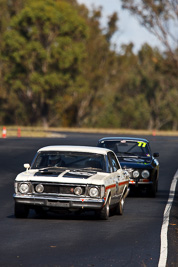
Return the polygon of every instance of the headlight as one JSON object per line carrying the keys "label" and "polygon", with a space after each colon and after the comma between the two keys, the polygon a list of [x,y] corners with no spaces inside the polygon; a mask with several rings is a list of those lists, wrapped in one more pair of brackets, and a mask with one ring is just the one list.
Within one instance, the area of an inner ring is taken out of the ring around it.
{"label": "headlight", "polygon": [[148,170],[144,170],[143,172],[142,170],[141,176],[146,179],[147,178],[151,175],[150,174]]}
{"label": "headlight", "polygon": [[133,176],[134,178],[138,178],[139,176],[139,170],[138,172],[137,170],[133,172]]}
{"label": "headlight", "polygon": [[76,195],[81,195],[83,191],[81,187],[77,186],[79,187],[75,187],[74,192]]}
{"label": "headlight", "polygon": [[21,194],[24,194],[28,193],[29,189],[29,184],[25,183],[21,183],[20,185],[19,183],[19,190]]}
{"label": "headlight", "polygon": [[99,192],[98,188],[94,187],[92,187],[89,189],[89,193],[90,197],[98,197],[99,196]]}
{"label": "headlight", "polygon": [[37,193],[42,193],[44,190],[44,186],[41,184],[37,184],[39,185],[36,185],[35,189]]}

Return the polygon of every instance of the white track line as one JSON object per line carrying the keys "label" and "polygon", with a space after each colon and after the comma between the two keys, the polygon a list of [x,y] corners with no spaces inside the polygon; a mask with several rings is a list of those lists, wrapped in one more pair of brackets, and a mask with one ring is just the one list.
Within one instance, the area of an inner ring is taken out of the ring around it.
{"label": "white track line", "polygon": [[161,232],[161,241],[160,256],[159,260],[158,267],[166,267],[167,258],[168,250],[168,244],[167,235],[169,223],[169,218],[170,212],[174,198],[176,187],[177,182],[178,178],[178,169],[174,176],[172,181],[170,189],[169,198],[167,204],[165,208],[163,219],[163,222]]}

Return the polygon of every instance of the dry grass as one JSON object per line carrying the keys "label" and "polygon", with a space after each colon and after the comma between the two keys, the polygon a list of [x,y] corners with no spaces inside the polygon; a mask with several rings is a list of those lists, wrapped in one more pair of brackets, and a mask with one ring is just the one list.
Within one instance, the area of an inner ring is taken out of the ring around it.
{"label": "dry grass", "polygon": [[[37,127],[11,126],[7,126],[6,129],[6,136],[7,138],[12,137],[59,137],[65,137],[65,132],[73,132],[78,133],[76,132],[85,133],[98,133],[105,134],[128,135],[132,134],[133,135],[147,135],[168,136],[178,136],[178,131],[155,131],[141,130],[121,129],[109,129],[99,128],[101,129],[93,128],[49,128],[45,129],[42,127]],[[2,138],[3,126],[0,126],[1,133],[0,137]]]}

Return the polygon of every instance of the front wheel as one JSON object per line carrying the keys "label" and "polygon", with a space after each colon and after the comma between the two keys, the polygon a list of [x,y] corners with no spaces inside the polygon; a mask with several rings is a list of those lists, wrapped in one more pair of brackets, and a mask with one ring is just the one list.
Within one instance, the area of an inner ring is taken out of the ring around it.
{"label": "front wheel", "polygon": [[150,189],[149,190],[149,195],[152,197],[156,197],[156,194],[158,190],[158,181],[154,181],[153,184],[152,184]]}
{"label": "front wheel", "polygon": [[14,210],[14,214],[16,218],[27,218],[29,213],[29,209],[26,205],[17,203],[15,203]]}
{"label": "front wheel", "polygon": [[110,213],[110,209],[109,205],[110,201],[110,198],[109,198],[103,208],[99,211],[99,215],[100,219],[107,220],[108,220]]}

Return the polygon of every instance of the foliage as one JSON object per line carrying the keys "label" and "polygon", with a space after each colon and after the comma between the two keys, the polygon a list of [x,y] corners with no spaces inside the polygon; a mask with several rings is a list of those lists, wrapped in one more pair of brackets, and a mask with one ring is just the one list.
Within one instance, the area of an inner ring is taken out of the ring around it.
{"label": "foliage", "polygon": [[131,13],[136,16],[142,25],[157,37],[169,52],[177,67],[178,67],[178,57],[176,53],[175,54],[175,49],[177,49],[178,37],[178,7],[177,9],[178,4],[177,0],[122,0],[123,8],[129,9]]}
{"label": "foliage", "polygon": [[[10,28],[5,32],[3,52],[6,66],[5,81],[10,94],[16,94],[16,105],[14,117],[12,120],[16,120],[16,123],[23,123],[26,114],[26,120],[33,124],[37,122],[41,119],[46,123],[50,115],[50,110],[55,98],[59,95],[63,95],[67,90],[71,91],[75,86],[76,80],[80,74],[82,66],[81,63],[85,53],[85,49],[84,42],[87,37],[87,28],[83,19],[72,9],[70,5],[62,1],[55,2],[51,0],[45,1],[42,0],[38,1],[29,1],[27,5],[22,9],[20,13],[13,17],[11,21]],[[20,107],[19,103],[23,103],[24,108],[23,112],[24,116],[18,116]]]}
{"label": "foliage", "polygon": [[177,63],[178,49],[170,46],[170,36],[171,31],[167,31],[165,35],[163,26],[170,24],[169,23],[177,20],[169,1],[139,0],[141,5],[136,5],[139,1],[123,1],[124,7],[130,9],[132,13],[138,16],[142,24],[160,38],[166,47],[164,53],[157,48],[153,48],[145,43],[136,55],[133,51],[134,44],[123,44],[119,53],[112,49],[111,42],[112,36],[116,31],[118,18],[116,12],[108,18],[107,28],[101,29],[100,22],[103,11],[99,8],[89,12],[85,5],[79,5],[76,0],[18,0],[10,1],[0,0],[0,124],[38,125],[49,126],[64,126],[148,129],[178,129],[178,111],[177,107],[178,97],[178,90]]}

